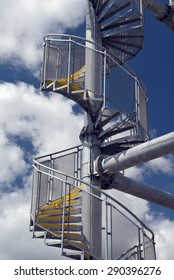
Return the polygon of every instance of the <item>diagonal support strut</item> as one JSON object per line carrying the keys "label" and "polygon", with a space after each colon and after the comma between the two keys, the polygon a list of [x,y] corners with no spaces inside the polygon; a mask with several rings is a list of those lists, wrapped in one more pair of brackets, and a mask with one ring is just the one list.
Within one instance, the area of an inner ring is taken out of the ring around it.
{"label": "diagonal support strut", "polygon": [[123,192],[149,201],[157,204],[174,210],[174,195],[172,194],[157,188],[150,186],[137,182],[134,180],[125,176],[118,172],[114,177],[111,185],[110,188],[118,190]]}

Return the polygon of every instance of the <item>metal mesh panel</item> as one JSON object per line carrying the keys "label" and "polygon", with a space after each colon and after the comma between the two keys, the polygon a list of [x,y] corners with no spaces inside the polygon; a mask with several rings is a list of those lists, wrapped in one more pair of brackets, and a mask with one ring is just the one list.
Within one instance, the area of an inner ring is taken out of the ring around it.
{"label": "metal mesh panel", "polygon": [[35,213],[37,209],[38,211],[37,206],[37,192],[38,180],[38,176],[37,176],[38,174],[36,170],[34,168],[33,173],[32,189],[32,194],[31,209],[31,216],[33,221],[35,221]]}
{"label": "metal mesh panel", "polygon": [[82,91],[85,87],[85,49],[84,47],[77,44],[72,43],[71,46],[71,66],[70,75],[72,75],[72,78],[70,82],[74,85],[75,89],[78,90],[82,89]]}
{"label": "metal mesh panel", "polygon": [[[101,250],[102,250],[100,241],[102,232],[97,229],[101,228],[102,221],[101,220],[101,211],[102,203],[100,199],[99,200],[100,195],[101,195],[99,191],[93,189],[86,185],[83,185],[82,198],[82,219],[83,233],[83,237],[85,241],[86,248],[88,248],[87,251],[97,258],[101,259]],[[96,231],[98,234],[98,239],[96,239]]]}
{"label": "metal mesh panel", "polygon": [[140,86],[138,86],[138,106],[139,104],[138,109],[138,119],[141,125],[145,132],[148,132],[147,114],[147,103],[146,105],[147,101],[146,98]]}
{"label": "metal mesh panel", "polygon": [[[70,176],[74,176],[75,166],[75,153],[71,153],[73,154],[68,154],[61,157],[55,158],[53,160],[53,169],[58,170],[69,175]],[[52,180],[52,196],[51,194],[52,200],[57,199],[57,198],[62,196],[62,189],[63,185],[61,181],[54,178]],[[68,184],[75,184],[74,180],[69,178],[68,182],[70,183]],[[66,177],[63,175],[59,174],[59,178],[63,180]],[[56,172],[52,174],[54,175],[57,176]],[[72,188],[68,191],[71,191],[74,187],[73,185]]]}
{"label": "metal mesh panel", "polygon": [[133,78],[126,72],[121,68],[120,67],[116,67],[111,70],[111,71],[109,79],[109,88],[107,96],[107,98],[108,106],[110,102],[111,103],[115,106],[114,107],[124,113],[129,114],[132,112],[133,108],[134,88]]}
{"label": "metal mesh panel", "polygon": [[[113,259],[117,259],[120,255],[126,251],[134,245],[138,245],[138,232],[137,227],[128,220],[118,212],[114,209],[113,208],[112,219],[112,229],[114,233],[114,236],[112,237],[113,243],[112,245],[113,249]],[[125,230],[126,228],[126,232]]]}
{"label": "metal mesh panel", "polygon": [[[48,203],[49,199],[49,193],[50,179],[49,175],[43,174],[43,173],[38,173],[38,183],[39,199],[39,204],[38,206],[40,207]],[[50,165],[50,161],[46,161],[43,163],[42,164],[49,167]],[[45,168],[41,166],[40,169],[41,172],[43,171],[44,172],[48,172]]]}
{"label": "metal mesh panel", "polygon": [[71,41],[57,40],[47,40],[44,47],[45,49],[44,54],[43,73],[43,79],[48,82],[49,81],[54,81],[58,83],[59,87],[64,86],[68,86],[68,76],[69,78],[70,85],[74,85],[76,88],[72,90],[84,89],[85,77],[85,72],[78,74],[80,69],[85,66],[85,47]]}
{"label": "metal mesh panel", "polygon": [[[102,225],[103,231],[102,233],[103,247],[102,251],[103,259],[106,255],[108,259],[118,259],[123,253],[124,257],[123,259],[130,258],[137,259],[137,248],[140,246],[139,241],[139,231],[137,226],[130,218],[131,216],[127,213],[120,209],[119,205],[117,209],[110,205],[110,200],[107,200],[107,204],[103,202],[102,207]],[[125,252],[129,252],[126,255]]]}
{"label": "metal mesh panel", "polygon": [[[43,167],[40,167],[40,171],[49,173],[49,176],[44,174],[39,174],[38,186],[39,190],[39,206],[45,204],[62,196],[63,188],[66,187],[68,193],[69,192],[76,187],[80,183],[77,183],[76,178],[80,178],[81,166],[81,149],[74,148],[57,153],[45,156],[46,160],[43,159],[45,157],[41,158],[41,163],[46,166],[50,167],[54,170],[47,170]],[[63,173],[67,174],[75,178],[68,178],[68,187],[64,183],[67,179],[66,175],[60,174]],[[55,170],[60,172],[53,171]],[[59,179],[58,181],[57,176]]]}
{"label": "metal mesh panel", "polygon": [[[53,160],[53,169],[55,169],[65,173],[69,175],[70,176],[74,176],[75,166],[75,155],[73,152],[72,154],[68,154],[61,157],[55,158]],[[73,183],[74,182],[72,181],[68,183],[72,183],[71,182]]]}
{"label": "metal mesh panel", "polygon": [[64,61],[68,61],[68,50],[69,46],[67,43],[63,42],[54,42],[46,41],[45,45],[44,46],[44,59],[43,63],[42,78],[45,80],[42,82],[49,81],[56,81],[61,78],[66,77],[67,77],[68,73],[68,65],[67,63],[63,63]]}
{"label": "metal mesh panel", "polygon": [[156,259],[155,255],[155,251],[154,242],[145,234],[143,234],[144,251],[144,259],[147,260],[154,260]]}

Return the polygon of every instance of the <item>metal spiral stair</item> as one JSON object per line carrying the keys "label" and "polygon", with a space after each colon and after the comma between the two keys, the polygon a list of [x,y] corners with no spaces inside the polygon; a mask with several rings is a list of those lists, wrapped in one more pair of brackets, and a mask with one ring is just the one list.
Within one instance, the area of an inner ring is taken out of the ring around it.
{"label": "metal spiral stair", "polygon": [[[84,223],[86,223],[82,214],[82,199],[84,195],[89,195],[94,198],[96,203],[101,203],[102,213],[102,225],[101,232],[103,241],[102,244],[102,259],[144,259],[148,258],[149,254],[154,254],[154,237],[153,232],[144,225],[132,212],[119,202],[101,189],[100,191],[93,186],[77,178],[80,176],[79,162],[81,155],[81,146],[70,149],[53,154],[43,156],[34,160],[32,195],[31,211],[30,216],[30,229],[33,233],[33,238],[44,240],[45,245],[57,248],[61,255],[75,259],[99,259],[86,239],[84,232]],[[131,225],[133,232],[137,237],[133,242],[132,246],[123,244],[123,251],[119,249],[119,241],[116,239],[121,235],[122,227],[117,228],[117,218],[125,225]],[[63,160],[75,162],[76,178],[73,174],[68,174],[50,167],[50,162],[54,168]]]}
{"label": "metal spiral stair", "polygon": [[[47,205],[42,206],[36,214],[36,219],[34,229],[35,233],[34,238],[45,238],[45,242],[47,246],[57,247],[61,248],[62,243],[62,239],[64,239],[63,248],[69,250],[69,254],[73,259],[79,258],[79,251],[86,251],[84,255],[85,259],[90,259],[90,254],[86,250],[83,240],[82,228],[81,219],[82,221],[81,214],[81,187],[74,189],[66,195],[66,198],[62,197],[52,201]],[[77,253],[74,252],[77,251]]]}
{"label": "metal spiral stair", "polygon": [[[103,106],[105,96],[105,92],[109,90],[110,86],[108,86],[111,67],[123,65],[126,62],[132,58],[142,49],[144,33],[144,9],[142,0],[89,0],[90,7],[95,13],[96,17],[94,23],[99,37],[101,36],[101,42],[90,42],[93,50],[91,54],[96,57],[97,61],[102,61],[99,66],[102,70],[96,84],[102,84],[102,88],[91,88],[86,85],[86,67],[85,62],[86,52],[90,50],[87,44],[87,40],[76,36],[55,34],[51,34],[44,37],[44,54],[42,72],[41,90],[44,90],[48,92],[53,91],[73,100],[77,103],[95,120]],[[89,95],[92,90],[93,96]],[[96,69],[91,70],[96,73]]]}
{"label": "metal spiral stair", "polygon": [[120,62],[124,63],[132,58],[142,49],[143,43],[143,35],[144,31],[143,22],[144,21],[143,17],[143,6],[142,1],[138,0],[89,0],[95,10],[96,17],[99,27],[101,33],[102,41],[102,45],[107,49],[111,51],[120,61]]}

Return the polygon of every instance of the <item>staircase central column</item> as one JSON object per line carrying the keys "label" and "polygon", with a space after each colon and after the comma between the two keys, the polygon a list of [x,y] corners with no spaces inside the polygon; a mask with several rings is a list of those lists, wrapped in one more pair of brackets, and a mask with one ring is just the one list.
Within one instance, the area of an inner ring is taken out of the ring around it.
{"label": "staircase central column", "polygon": [[[92,102],[95,102],[95,99],[101,91],[101,73],[102,69],[101,58],[99,54],[95,51],[97,48],[95,43],[101,44],[100,32],[98,28],[95,15],[95,11],[90,2],[88,0],[88,7],[86,21],[86,39],[88,40],[86,43],[86,63],[85,86],[88,95]],[[91,253],[91,258],[97,258],[101,259],[102,250],[102,238],[101,234],[102,230],[102,213],[101,202],[97,199],[88,193],[94,194],[100,197],[100,192],[93,190],[86,186],[82,186],[87,192],[84,191],[82,195],[82,221],[84,242],[86,245],[86,250]],[[100,190],[101,188],[97,180],[97,184],[93,174],[93,163],[94,161],[100,153],[100,147],[99,149],[100,142],[97,138],[96,132],[94,126],[94,120],[91,114],[85,112],[84,119],[84,127],[80,136],[83,145],[82,162],[82,179],[86,182],[96,187]]]}

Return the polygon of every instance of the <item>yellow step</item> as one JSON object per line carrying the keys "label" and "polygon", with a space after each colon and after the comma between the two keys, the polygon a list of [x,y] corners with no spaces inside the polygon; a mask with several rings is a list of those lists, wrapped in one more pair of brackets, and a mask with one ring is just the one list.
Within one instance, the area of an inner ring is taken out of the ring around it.
{"label": "yellow step", "polygon": [[[37,221],[40,222],[61,222],[63,218],[62,216],[38,216]],[[81,220],[81,216],[77,216],[69,215],[70,216],[65,216],[65,222],[67,221],[76,222],[80,222]]]}
{"label": "yellow step", "polygon": [[[38,223],[37,225],[42,227],[46,229],[51,229],[49,230],[53,229],[55,230],[61,228],[62,228],[62,223],[58,224],[52,223]],[[64,224],[64,230],[77,231],[78,231],[82,230],[82,226],[80,225],[68,224]]]}
{"label": "yellow step", "polygon": [[86,259],[90,260],[91,254],[85,250],[87,249],[84,243],[80,241],[81,242],[77,241],[66,241],[65,244],[72,246],[83,251],[85,251],[85,259]]}
{"label": "yellow step", "polygon": [[[69,203],[69,198],[71,203],[75,203],[77,201],[75,200],[71,200],[71,198],[78,197],[81,190],[80,188],[76,188],[71,191],[71,192],[67,194],[65,199],[66,201],[66,205],[70,204]],[[49,205],[45,205],[41,207],[41,210],[48,209],[50,208],[62,206],[64,203],[64,198],[62,197],[57,199],[49,203]]]}
{"label": "yellow step", "polygon": [[[55,202],[53,204],[53,202],[48,205],[45,205],[40,208],[40,210],[44,210],[53,209],[57,207],[58,209],[58,207],[62,207],[64,205],[63,201],[59,203]],[[66,206],[69,205],[75,204],[77,201],[78,200],[69,200],[71,201],[67,200],[65,203]]]}
{"label": "yellow step", "polygon": [[[39,211],[36,213],[36,216],[42,215],[57,214],[62,214],[63,212],[63,208],[61,209],[52,209],[48,210],[50,209],[46,210],[47,209]],[[69,209],[68,207],[68,211],[73,211],[76,209],[74,207],[70,207]]]}
{"label": "yellow step", "polygon": [[[78,233],[74,233],[70,232],[66,233],[68,232],[64,232],[64,238],[68,240],[71,240],[82,241],[82,235]],[[52,230],[54,231],[49,231],[50,235],[52,232],[53,234],[61,237],[62,235],[62,231],[56,231]]]}

